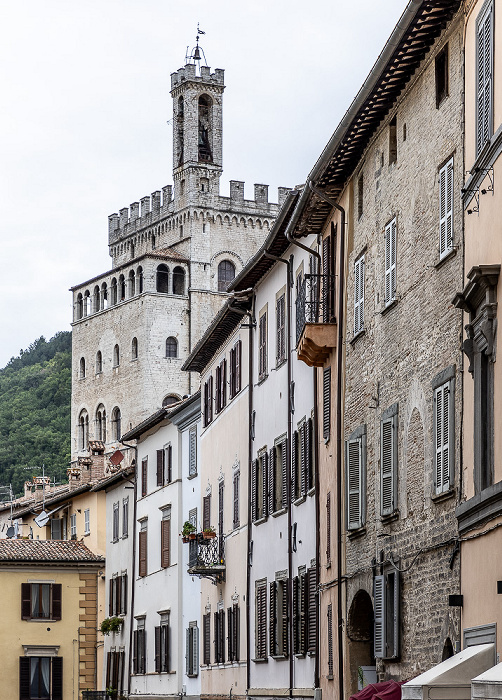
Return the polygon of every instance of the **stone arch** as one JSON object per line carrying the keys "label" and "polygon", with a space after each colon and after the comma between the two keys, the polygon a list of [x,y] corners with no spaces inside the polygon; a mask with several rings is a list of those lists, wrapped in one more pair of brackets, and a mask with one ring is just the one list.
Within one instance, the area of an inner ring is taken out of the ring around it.
{"label": "stone arch", "polygon": [[175,295],[185,295],[185,271],[181,266],[176,266],[173,270],[173,281],[172,279],[173,292],[171,292]]}
{"label": "stone arch", "polygon": [[89,432],[89,415],[86,409],[82,409],[79,414],[78,423],[78,450],[85,450],[88,448]]}
{"label": "stone arch", "polygon": [[95,426],[95,433],[96,439],[101,441],[106,442],[106,411],[104,406],[101,402],[96,409]]}
{"label": "stone arch", "polygon": [[217,275],[218,283],[218,291],[222,292],[226,292],[229,286],[235,277],[236,269],[234,264],[231,260],[225,259],[220,261],[218,265]]}
{"label": "stone arch", "polygon": [[[400,413],[399,422],[403,427],[401,445],[398,463],[402,465],[399,472],[398,493],[399,507],[403,518],[407,517],[408,471],[408,438],[410,422],[415,409],[419,412],[422,427],[424,448],[423,465],[429,465],[428,447],[427,443],[431,441],[429,433],[425,427],[429,425],[429,418],[426,398],[421,384],[415,376],[410,384],[406,401],[400,403]],[[423,501],[428,508],[430,504],[429,498],[431,486],[431,469],[423,467],[421,474],[421,486]]]}
{"label": "stone arch", "polygon": [[133,337],[131,344],[131,359],[134,360],[138,359],[138,342],[137,337]]}
{"label": "stone arch", "polygon": [[100,311],[101,306],[100,289],[99,285],[94,286],[93,297],[93,312],[95,313],[99,311]]}
{"label": "stone arch", "polygon": [[85,290],[83,302],[83,315],[88,317],[91,313],[91,299],[89,290]]}
{"label": "stone arch", "polygon": [[198,158],[199,162],[212,162],[213,158],[212,154],[213,110],[213,99],[207,94],[203,94],[199,96],[198,105]]}
{"label": "stone arch", "polygon": [[169,278],[170,272],[168,267],[164,264],[160,264],[157,268],[156,275],[156,291],[160,293],[169,293]]}
{"label": "stone arch", "polygon": [[98,350],[96,354],[95,367],[95,373],[98,374],[102,373],[103,369],[102,358],[102,354],[100,350]]}
{"label": "stone arch", "polygon": [[231,225],[230,224],[230,217],[227,215],[225,215],[223,220],[225,224]]}
{"label": "stone arch", "polygon": [[248,218],[248,226],[253,227],[254,227],[254,222],[252,218]]}
{"label": "stone arch", "polygon": [[162,402],[162,407],[165,408],[170,406],[176,403],[181,400],[181,399],[182,398],[175,394],[169,394],[164,397],[164,398]]}
{"label": "stone arch", "polygon": [[111,282],[111,305],[113,306],[117,304],[117,279],[114,277]]}
{"label": "stone arch", "polygon": [[224,224],[223,223],[223,220],[221,215],[218,214],[215,218],[215,222],[220,225]]}
{"label": "stone arch", "polygon": [[83,380],[86,376],[86,362],[84,357],[81,357],[79,363],[79,378]]}
{"label": "stone arch", "polygon": [[136,276],[137,293],[140,294],[143,292],[144,281],[143,270],[142,266],[137,267]]}
{"label": "stone arch", "polygon": [[129,272],[128,281],[128,297],[130,298],[134,296],[135,296],[136,291],[136,287],[135,272],[132,268]]}
{"label": "stone arch", "polygon": [[359,589],[352,599],[347,618],[347,631],[348,643],[347,647],[349,668],[349,695],[358,691],[358,669],[362,666],[374,666],[374,615],[372,599],[368,592],[363,589]]}
{"label": "stone arch", "polygon": [[239,225],[246,226],[246,222],[244,218],[245,217],[241,217],[239,221]]}
{"label": "stone arch", "polygon": [[122,273],[119,277],[118,284],[118,300],[123,302],[126,298],[126,284],[125,277]]}
{"label": "stone arch", "polygon": [[76,314],[76,320],[80,320],[83,316],[83,297],[82,293],[78,293],[76,303],[75,316]]}
{"label": "stone arch", "polygon": [[444,661],[450,658],[454,655],[454,650],[453,645],[451,640],[448,636],[444,642],[441,661]]}
{"label": "stone arch", "polygon": [[101,310],[107,309],[108,307],[108,292],[107,283],[103,282],[101,286]]}
{"label": "stone arch", "polygon": [[115,406],[112,412],[112,439],[118,441],[121,437],[121,412],[118,406]]}
{"label": "stone arch", "polygon": [[115,344],[113,351],[113,367],[118,367],[120,364],[120,352],[119,345]]}

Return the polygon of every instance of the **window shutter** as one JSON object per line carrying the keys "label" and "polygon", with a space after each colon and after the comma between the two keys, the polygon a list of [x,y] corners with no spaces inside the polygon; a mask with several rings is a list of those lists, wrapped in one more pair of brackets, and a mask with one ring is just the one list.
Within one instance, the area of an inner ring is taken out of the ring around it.
{"label": "window shutter", "polygon": [[62,606],[62,584],[51,584],[51,595],[52,609],[51,613],[52,619],[57,620],[61,620]]}
{"label": "window shutter", "polygon": [[292,626],[293,640],[293,653],[295,654],[299,653],[299,582],[299,576],[294,576],[292,583],[292,592],[293,598],[292,602],[293,612],[293,622]]}
{"label": "window shutter", "polygon": [[314,475],[313,432],[313,422],[310,417],[306,422],[305,431],[306,429],[306,493],[314,486]]}
{"label": "window shutter", "polygon": [[215,372],[216,385],[215,404],[215,412],[218,414],[221,409],[221,367],[217,365]]}
{"label": "window shutter", "polygon": [[261,458],[262,462],[263,486],[263,517],[267,517],[268,513],[268,453],[264,452]]}
{"label": "window shutter", "polygon": [[233,641],[234,643],[233,626],[234,622],[233,617],[233,611],[231,607],[227,607],[227,629],[228,651],[228,661],[233,663],[234,659],[234,654]]}
{"label": "window shutter", "polygon": [[268,463],[269,466],[268,471],[268,507],[269,513],[273,513],[276,509],[275,496],[275,480],[276,468],[277,452],[275,447],[270,449]]}
{"label": "window shutter", "polygon": [[147,575],[147,531],[139,531],[139,576],[143,577]]}
{"label": "window shutter", "polygon": [[192,674],[191,655],[191,639],[190,628],[186,628],[186,652],[185,656],[186,660],[186,675],[189,676]]}
{"label": "window shutter", "polygon": [[333,646],[332,623],[332,604],[330,603],[327,608],[327,617],[328,657],[328,678],[332,678],[334,666],[333,661]]}
{"label": "window shutter", "polygon": [[165,453],[164,449],[160,450],[157,450],[157,486],[163,486],[165,479]]}
{"label": "window shutter", "polygon": [[219,612],[217,611],[213,613],[214,629],[214,636],[213,640],[214,650],[214,662],[219,663],[220,656],[219,645],[220,641],[219,628],[220,619],[219,618]]}
{"label": "window shutter", "polygon": [[227,399],[226,395],[227,385],[227,361],[225,358],[222,363],[222,381],[221,394],[222,408],[225,407]]}
{"label": "window shutter", "polygon": [[166,568],[170,566],[170,529],[171,523],[170,519],[163,519],[161,522],[161,567]]}
{"label": "window shutter", "polygon": [[281,443],[281,477],[282,481],[281,490],[281,504],[283,508],[287,507],[288,500],[287,487],[288,474],[287,469],[287,438]]}
{"label": "window shutter", "polygon": [[234,603],[233,610],[233,635],[234,639],[233,643],[234,655],[234,660],[239,662],[240,658],[240,610],[238,605]]}
{"label": "window shutter", "polygon": [[386,651],[385,616],[385,576],[380,575],[374,577],[374,654],[375,658],[385,658]]}
{"label": "window shutter", "polygon": [[161,670],[161,627],[156,625],[155,630],[155,672],[160,674]]}
{"label": "window shutter", "polygon": [[199,660],[199,628],[195,625],[192,629],[192,643],[193,665],[193,674],[198,676]]}
{"label": "window shutter", "polygon": [[292,436],[292,440],[291,473],[291,499],[293,502],[296,498],[296,485],[298,457],[298,433],[299,432],[295,431]]}
{"label": "window shutter", "polygon": [[207,665],[211,664],[210,657],[210,613],[203,615],[203,663]]}
{"label": "window shutter", "polygon": [[252,518],[253,522],[257,520],[257,461],[256,459],[252,461],[251,470],[251,504]]}
{"label": "window shutter", "polygon": [[30,657],[21,656],[19,658],[20,680],[20,700],[30,700],[31,695],[30,692]]}
{"label": "window shutter", "polygon": [[115,598],[115,613],[117,616],[120,612],[122,604],[121,601],[121,577],[116,577],[115,580],[116,595]]}
{"label": "window shutter", "polygon": [[485,143],[490,139],[491,133],[492,109],[492,73],[493,31],[493,7],[491,2],[482,18],[478,21],[477,30],[477,120],[476,157],[480,153]]}
{"label": "window shutter", "polygon": [[306,466],[307,458],[306,460],[307,452],[307,434],[306,423],[304,423],[299,431],[300,435],[300,468],[301,478],[301,495],[305,497],[307,490],[307,464]]}
{"label": "window shutter", "polygon": [[330,437],[330,408],[331,396],[330,398],[331,390],[331,367],[326,367],[323,371],[323,437],[326,442]]}
{"label": "window shutter", "polygon": [[307,642],[307,650],[309,654],[315,654],[316,650],[317,632],[317,602],[316,579],[316,572],[315,568],[310,568],[307,571],[308,600]]}
{"label": "window shutter", "polygon": [[286,657],[288,654],[288,642],[289,620],[289,607],[288,584],[288,580],[283,580],[281,583],[282,591],[281,612],[280,610],[281,620],[281,644],[280,653]]}
{"label": "window shutter", "polygon": [[365,264],[364,255],[355,262],[354,270],[355,268],[354,297],[354,334],[359,333],[364,327],[364,266]]}
{"label": "window shutter", "polygon": [[453,433],[453,423],[452,423],[454,407],[449,384],[445,384],[435,390],[434,395],[435,444],[435,492],[440,493],[448,491],[451,485],[451,476],[452,450],[451,446]]}
{"label": "window shutter", "polygon": [[219,612],[220,618],[219,632],[220,636],[219,647],[220,657],[220,663],[225,663],[225,610],[223,609]]}
{"label": "window shutter", "polygon": [[332,493],[328,492],[326,498],[326,560],[328,565],[332,564],[331,563],[331,494]]}
{"label": "window shutter", "polygon": [[161,658],[161,668],[166,672],[170,672],[170,630],[168,624],[163,624],[161,634],[162,634],[161,645],[161,650],[163,648],[163,658]]}
{"label": "window shutter", "polygon": [[396,438],[395,434],[396,428],[396,415],[386,419],[381,422],[381,515],[384,516],[393,513],[396,508],[396,502],[395,498],[396,494]]}
{"label": "window shutter", "polygon": [[24,621],[31,618],[31,583],[21,583],[21,616]]}
{"label": "window shutter", "polygon": [[134,629],[133,634],[133,653],[132,657],[133,663],[133,674],[138,674],[138,631]]}
{"label": "window shutter", "polygon": [[197,472],[197,435],[196,428],[191,428],[189,431],[189,475],[195,475]]}
{"label": "window shutter", "polygon": [[121,580],[122,593],[121,600],[121,613],[126,614],[127,612],[127,606],[128,584],[128,578],[127,573],[122,575]]}
{"label": "window shutter", "polygon": [[206,427],[207,426],[209,422],[208,417],[208,382],[205,382],[204,385],[203,411],[204,421],[204,427]]}
{"label": "window shutter", "polygon": [[106,673],[106,688],[111,687],[112,663],[113,665],[113,656],[111,651],[109,651],[108,653],[107,651]]}
{"label": "window shutter", "polygon": [[308,600],[309,593],[307,572],[299,576],[299,643],[298,652],[303,655],[306,654],[307,648],[307,622]]}
{"label": "window shutter", "polygon": [[211,493],[203,497],[203,531],[211,526],[210,520],[210,513]]}
{"label": "window shutter", "polygon": [[441,168],[439,175],[440,199],[440,258],[444,257],[452,248],[453,240],[453,157]]}
{"label": "window shutter", "polygon": [[114,579],[112,578],[110,579],[109,580],[109,616],[113,616],[114,614]]}
{"label": "window shutter", "polygon": [[233,527],[235,528],[239,527],[240,522],[239,513],[239,474],[235,474],[233,478]]}
{"label": "window shutter", "polygon": [[277,609],[277,583],[274,581],[269,584],[269,591],[270,595],[269,602],[269,652],[270,656],[276,656],[276,649]]}
{"label": "window shutter", "polygon": [[266,622],[267,624],[266,602],[267,590],[265,584],[258,587],[256,591],[256,605],[257,609],[255,634],[256,644],[256,654],[257,658],[264,659],[267,655],[267,650],[266,645],[267,637]]}
{"label": "window shutter", "polygon": [[385,303],[388,304],[395,299],[396,287],[396,220],[395,218],[385,227]]}
{"label": "window shutter", "polygon": [[392,628],[392,648],[386,650],[390,657],[395,658],[399,656],[399,646],[400,638],[399,632],[400,608],[400,578],[398,570],[388,574],[390,593],[393,600],[392,619],[388,621]]}
{"label": "window shutter", "polygon": [[208,383],[208,423],[212,422],[213,418],[213,379],[212,374],[209,378]]}
{"label": "window shutter", "polygon": [[235,373],[235,392],[238,393],[241,389],[241,367],[242,345],[242,341],[239,340],[235,347],[235,362],[236,366]]}
{"label": "window shutter", "polygon": [[142,486],[141,491],[142,497],[146,496],[147,492],[147,484],[148,462],[147,458],[146,458],[142,460]]}
{"label": "window shutter", "polygon": [[63,696],[63,657],[52,657],[52,700],[62,700]]}
{"label": "window shutter", "polygon": [[361,477],[362,455],[362,439],[346,440],[347,490],[347,528],[350,530],[361,528],[362,524],[362,490]]}
{"label": "window shutter", "polygon": [[167,450],[167,481],[169,484],[172,480],[172,445],[168,445]]}

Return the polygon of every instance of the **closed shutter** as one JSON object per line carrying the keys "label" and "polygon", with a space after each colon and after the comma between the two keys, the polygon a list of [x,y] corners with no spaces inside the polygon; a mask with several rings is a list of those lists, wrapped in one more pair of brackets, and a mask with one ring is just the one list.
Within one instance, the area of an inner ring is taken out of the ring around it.
{"label": "closed shutter", "polygon": [[287,461],[287,438],[281,443],[281,478],[282,482],[281,489],[281,504],[283,508],[287,507],[288,500],[287,485],[288,480]]}
{"label": "closed shutter", "polygon": [[361,477],[362,455],[362,443],[361,439],[355,439],[346,441],[346,462],[347,474],[346,478],[347,484],[347,528],[351,530],[360,528],[362,525],[362,490]]}
{"label": "closed shutter", "polygon": [[148,466],[148,462],[147,458],[146,458],[142,460],[142,482],[141,491],[142,497],[146,496],[147,492],[147,480]]}
{"label": "closed shutter", "polygon": [[155,672],[160,674],[161,670],[161,627],[156,625],[155,630]]}
{"label": "closed shutter", "polygon": [[233,643],[234,639],[233,632],[233,626],[234,622],[233,617],[233,611],[230,606],[227,610],[227,629],[228,651],[228,661],[233,663],[234,659],[234,650]]}
{"label": "closed shutter", "polygon": [[386,651],[385,618],[385,576],[380,575],[374,577],[374,654],[375,658],[385,658]]}
{"label": "closed shutter", "polygon": [[493,60],[493,6],[491,2],[477,23],[477,77],[476,144],[476,157],[480,153],[484,145],[491,138],[492,110],[492,82]]}
{"label": "closed shutter", "polygon": [[306,423],[306,489],[308,491],[314,487],[314,449],[313,422],[311,418],[309,418]]}
{"label": "closed shutter", "polygon": [[139,536],[139,576],[143,577],[147,575],[147,531],[140,531]]}
{"label": "closed shutter", "polygon": [[51,584],[51,600],[52,606],[51,615],[52,619],[56,620],[60,620],[62,616],[62,584]]}
{"label": "closed shutter", "polygon": [[256,607],[257,607],[255,635],[256,643],[256,658],[263,659],[267,657],[267,647],[266,649],[267,634],[266,623],[267,623],[266,600],[267,592],[266,585],[261,585],[256,590]]}
{"label": "closed shutter", "polygon": [[240,523],[239,512],[239,481],[240,479],[239,474],[235,474],[233,478],[233,528],[238,528]]}
{"label": "closed shutter", "polygon": [[212,422],[213,418],[213,378],[214,377],[210,376],[208,382],[208,423]]}
{"label": "closed shutter", "polygon": [[20,700],[30,700],[31,695],[30,692],[30,657],[21,656],[23,657],[19,657],[20,681],[19,685],[20,689]]}
{"label": "closed shutter", "polygon": [[219,644],[220,659],[220,663],[225,663],[225,610],[221,610],[219,613],[220,617],[219,633],[220,637]]}
{"label": "closed shutter", "polygon": [[138,646],[139,668],[139,673],[144,674],[146,673],[146,630],[141,628],[138,632]]}
{"label": "closed shutter", "polygon": [[326,556],[327,566],[331,565],[331,493],[329,492],[326,498]]}
{"label": "closed shutter", "polygon": [[186,628],[186,647],[185,651],[186,669],[186,675],[188,676],[192,675],[192,653],[191,636],[191,632],[190,628]]}
{"label": "closed shutter", "polygon": [[293,654],[299,654],[299,644],[299,577],[297,576],[293,578],[292,585],[292,589],[293,601],[292,599],[293,615],[292,627],[293,637]]}
{"label": "closed shutter", "polygon": [[396,291],[396,220],[395,218],[385,227],[385,304],[388,304],[395,299]]}
{"label": "closed shutter", "polygon": [[279,653],[287,657],[288,653],[289,609],[288,580],[284,580],[280,582],[282,595],[281,600],[281,610],[279,611],[280,617],[281,628]]}
{"label": "closed shutter", "polygon": [[264,452],[261,458],[262,464],[263,488],[263,517],[267,517],[268,513],[268,453]]}
{"label": "closed shutter", "polygon": [[192,427],[189,431],[189,475],[192,476],[197,474],[197,429]]}
{"label": "closed shutter", "polygon": [[233,638],[234,660],[239,662],[240,658],[240,610],[238,605],[234,603],[233,608]]}
{"label": "closed shutter", "polygon": [[113,578],[109,580],[109,616],[113,616],[114,614],[114,580]]}
{"label": "closed shutter", "polygon": [[276,341],[276,359],[277,363],[281,362],[285,357],[286,353],[285,346],[285,297],[283,294],[276,302],[276,322],[277,326]]}
{"label": "closed shutter", "polygon": [[274,513],[276,509],[275,496],[275,482],[276,468],[277,452],[275,447],[271,448],[269,454],[268,467],[268,509],[270,513]]}
{"label": "closed shutter", "polygon": [[170,519],[163,519],[161,522],[161,567],[166,568],[170,566],[170,535],[171,523]]}
{"label": "closed shutter", "polygon": [[275,656],[277,653],[277,641],[276,637],[277,623],[277,583],[274,581],[269,584],[269,592],[270,596],[269,601],[269,652],[270,656]]}
{"label": "closed shutter", "polygon": [[298,653],[304,655],[307,651],[307,621],[309,588],[308,587],[308,578],[307,573],[304,573],[299,576],[299,589],[298,593],[299,597],[299,624]]}
{"label": "closed shutter", "polygon": [[164,486],[165,459],[165,453],[163,449],[156,451],[157,459],[157,486]]}
{"label": "closed shutter", "polygon": [[445,384],[435,390],[434,395],[435,442],[435,492],[438,494],[449,490],[451,486],[450,469],[452,455],[450,445],[452,434],[452,418],[453,410],[452,399],[449,384]]}
{"label": "closed shutter", "polygon": [[354,269],[355,273],[354,290],[354,334],[359,333],[364,327],[364,279],[365,263],[364,256],[362,256],[355,262]]}
{"label": "closed shutter", "polygon": [[203,531],[211,526],[210,520],[210,513],[211,493],[203,497]]}
{"label": "closed shutter", "polygon": [[168,445],[166,452],[167,452],[167,481],[169,484],[172,480],[172,445]]}
{"label": "closed shutter", "polygon": [[111,651],[109,651],[108,653],[107,651],[106,673],[106,688],[111,687],[112,666],[113,664],[113,655]]}
{"label": "closed shutter", "polygon": [[439,199],[440,203],[440,259],[444,257],[452,248],[453,242],[453,157],[440,169],[439,178],[440,195]]}
{"label": "closed shutter", "polygon": [[296,498],[296,490],[297,486],[296,483],[297,479],[298,465],[298,433],[299,432],[295,431],[292,436],[291,465],[291,499],[293,502]]}
{"label": "closed shutter", "polygon": [[335,316],[334,312],[335,304],[335,293],[334,274],[335,262],[334,258],[335,250],[335,241],[336,241],[334,228],[332,228],[329,234],[323,239],[322,248],[323,284],[323,322],[328,323],[332,322]]}
{"label": "closed shutter", "polygon": [[265,313],[259,318],[259,378],[263,378],[267,372],[267,314]]}
{"label": "closed shutter", "polygon": [[330,603],[327,608],[327,624],[328,658],[328,679],[333,678],[333,672],[334,668],[333,659],[333,645],[332,622],[332,604]]}
{"label": "closed shutter", "polygon": [[258,465],[256,459],[252,461],[251,468],[251,513],[253,522],[257,520],[257,469]]}
{"label": "closed shutter", "polygon": [[238,393],[241,389],[241,368],[242,346],[242,341],[239,340],[235,347],[235,392]]}
{"label": "closed shutter", "polygon": [[315,654],[316,650],[317,632],[317,603],[316,580],[316,572],[315,568],[310,568],[307,572],[308,600],[307,640],[307,650],[309,654]]}
{"label": "closed shutter", "polygon": [[216,385],[215,406],[215,412],[218,413],[221,409],[221,366],[217,366],[215,372]]}
{"label": "closed shutter", "polygon": [[222,385],[221,390],[222,408],[225,407],[227,400],[226,391],[227,393],[227,361],[225,358],[222,363]]}
{"label": "closed shutter", "polygon": [[204,423],[204,427],[208,426],[209,420],[209,413],[208,390],[208,382],[205,382],[204,385],[203,411]]}
{"label": "closed shutter", "polygon": [[24,621],[31,618],[31,583],[21,583],[21,616]]}
{"label": "closed shutter", "polygon": [[396,439],[397,415],[381,421],[381,516],[389,515],[394,512],[396,508],[396,503],[397,467],[396,460],[397,454],[396,447]]}
{"label": "closed shutter", "polygon": [[128,585],[128,579],[127,572],[121,576],[121,586],[122,590],[121,601],[121,613],[126,615],[127,611],[127,607]]}
{"label": "closed shutter", "polygon": [[210,613],[203,615],[203,663],[207,665],[211,664],[210,657],[210,649],[211,645],[210,640]]}
{"label": "closed shutter", "polygon": [[331,367],[326,367],[323,371],[323,437],[326,442],[330,437],[330,414],[331,392]]}
{"label": "closed shutter", "polygon": [[133,674],[138,674],[138,631],[134,629],[133,634],[133,647],[132,652],[133,670]]}
{"label": "closed shutter", "polygon": [[63,657],[52,657],[52,700],[63,700]]}
{"label": "closed shutter", "polygon": [[300,436],[300,463],[301,485],[301,496],[305,496],[307,491],[307,458],[307,437],[306,422],[301,427],[299,432]]}

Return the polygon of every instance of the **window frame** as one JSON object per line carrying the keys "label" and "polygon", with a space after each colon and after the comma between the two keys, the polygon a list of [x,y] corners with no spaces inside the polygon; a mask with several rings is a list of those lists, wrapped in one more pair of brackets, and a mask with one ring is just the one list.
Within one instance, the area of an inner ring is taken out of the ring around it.
{"label": "window frame", "polygon": [[[493,76],[494,70],[494,5],[493,0],[486,0],[476,19],[475,70],[476,77],[475,98],[475,113],[476,117],[475,124],[475,149],[477,159],[487,143],[491,139],[493,132],[494,84]],[[485,73],[486,67],[486,47],[484,43],[486,39],[486,25],[489,21],[490,29],[489,39],[490,47],[489,76],[487,80]],[[482,69],[484,86],[481,88],[479,76]],[[487,88],[489,92],[488,108],[485,107],[487,101],[486,96]]]}
{"label": "window frame", "polygon": [[362,425],[355,430],[345,442],[346,488],[346,509],[347,519],[346,526],[348,531],[358,530],[365,525],[366,517],[366,425]]}
{"label": "window frame", "polygon": [[365,259],[365,254],[361,254],[356,260],[354,264],[354,337],[364,330],[364,311]]}
{"label": "window frame", "polygon": [[454,220],[453,216],[454,204],[454,156],[452,156],[440,167],[438,176],[439,184],[439,247],[440,261],[444,258],[453,250],[454,232]]}
{"label": "window frame", "polygon": [[[398,475],[398,404],[396,403],[382,413],[380,424],[380,514],[382,518],[394,515],[397,511],[397,499],[398,491],[397,487]],[[388,504],[384,505],[387,500]]]}
{"label": "window frame", "polygon": [[[433,493],[437,496],[450,491],[454,487],[455,441],[455,381],[454,374],[441,383],[433,382],[433,438],[434,442],[433,453]],[[448,426],[444,430],[445,407],[445,397],[446,395],[447,417]],[[442,420],[438,422],[438,411],[442,411]],[[444,463],[445,453],[447,461],[447,466],[445,471]],[[453,367],[448,374],[454,373]],[[437,378],[441,382],[441,374]],[[438,461],[438,453],[442,455]]]}
{"label": "window frame", "polygon": [[88,535],[91,533],[90,520],[90,508],[88,508],[84,510],[84,535]]}

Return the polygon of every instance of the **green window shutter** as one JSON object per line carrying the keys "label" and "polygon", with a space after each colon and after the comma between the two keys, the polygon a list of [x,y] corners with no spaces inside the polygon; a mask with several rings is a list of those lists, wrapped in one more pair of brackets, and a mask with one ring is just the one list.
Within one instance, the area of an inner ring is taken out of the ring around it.
{"label": "green window shutter", "polygon": [[397,481],[397,414],[381,421],[381,516],[392,514],[396,509]]}
{"label": "green window shutter", "polygon": [[385,601],[385,576],[381,575],[374,577],[374,654],[375,658],[385,658],[386,654],[386,650]]}

